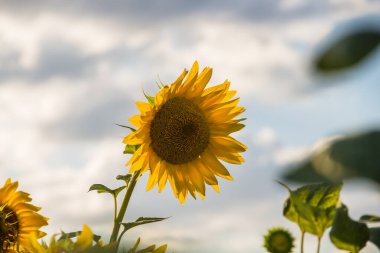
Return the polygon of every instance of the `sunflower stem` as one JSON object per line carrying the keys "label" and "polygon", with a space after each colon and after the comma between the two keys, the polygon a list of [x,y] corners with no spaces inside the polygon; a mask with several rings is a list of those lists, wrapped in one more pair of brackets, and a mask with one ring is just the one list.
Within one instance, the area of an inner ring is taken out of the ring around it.
{"label": "sunflower stem", "polygon": [[321,237],[318,237],[318,242],[317,249],[317,253],[320,253],[321,239]]}
{"label": "sunflower stem", "polygon": [[113,195],[114,201],[114,224],[115,224],[117,217],[117,199],[116,195]]}
{"label": "sunflower stem", "polygon": [[[129,185],[128,186],[124,199],[121,206],[118,214],[114,222],[114,225],[112,233],[110,239],[110,243],[115,242],[117,242],[118,236],[120,229],[121,224],[125,215],[130,199],[140,174],[140,170],[134,173]],[[119,245],[117,243],[116,250],[117,251]]]}
{"label": "sunflower stem", "polygon": [[300,252],[303,253],[304,253],[304,246],[305,232],[302,232],[301,237],[301,242],[300,249],[301,247]]}

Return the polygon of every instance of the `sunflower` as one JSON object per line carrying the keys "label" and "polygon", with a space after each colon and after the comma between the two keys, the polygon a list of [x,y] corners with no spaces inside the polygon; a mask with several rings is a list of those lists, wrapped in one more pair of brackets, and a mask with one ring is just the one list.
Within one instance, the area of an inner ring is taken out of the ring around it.
{"label": "sunflower", "polygon": [[11,252],[15,250],[23,251],[28,239],[31,234],[37,233],[38,237],[42,237],[44,233],[39,231],[40,227],[47,225],[47,219],[36,212],[41,209],[29,203],[31,199],[27,193],[20,191],[16,191],[18,186],[18,182],[12,182],[9,178],[0,190],[0,252],[7,251]]}
{"label": "sunflower", "polygon": [[293,248],[294,248],[294,238],[291,233],[287,230],[282,228],[273,228],[268,231],[267,235],[264,236],[264,246],[267,250],[267,252],[272,253],[291,253]]}
{"label": "sunflower", "polygon": [[219,191],[218,182],[216,176],[229,180],[233,179],[229,172],[219,160],[234,164],[242,164],[244,160],[239,153],[246,151],[247,147],[229,135],[234,132],[238,131],[245,126],[239,122],[245,119],[234,119],[246,110],[242,107],[238,106],[239,98],[232,99],[237,92],[229,90],[231,83],[227,80],[220,84],[209,88],[205,88],[212,75],[212,69],[207,67],[198,75],[198,65],[196,61],[188,74],[186,68],[175,82],[169,85],[161,86],[159,92],[153,97],[148,97],[149,103],[143,102],[136,103],[141,114],[130,118],[130,123],[138,129],[125,137],[123,142],[128,145],[135,145],[139,147],[126,165],[131,165],[130,173],[138,171],[142,173],[150,169],[150,173],[147,186],[148,191],[158,184],[158,191],[161,192],[169,180],[175,196],[183,204],[189,192],[196,199],[196,192],[203,199],[205,195],[205,183],[211,186],[215,191]]}

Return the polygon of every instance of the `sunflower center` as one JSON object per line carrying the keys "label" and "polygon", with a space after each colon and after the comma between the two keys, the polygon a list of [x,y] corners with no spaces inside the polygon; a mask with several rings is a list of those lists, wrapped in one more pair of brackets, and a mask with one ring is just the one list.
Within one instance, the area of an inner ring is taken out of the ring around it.
{"label": "sunflower center", "polygon": [[289,250],[290,247],[289,242],[289,238],[285,235],[281,233],[279,233],[274,235],[271,241],[271,245],[277,250],[281,252],[285,252],[285,251]]}
{"label": "sunflower center", "polygon": [[5,207],[0,208],[0,249],[6,249],[10,247],[16,243],[18,238],[19,227],[19,223],[16,215],[14,211],[5,206]]}
{"label": "sunflower center", "polygon": [[162,159],[172,164],[182,164],[195,160],[205,150],[209,142],[209,127],[205,116],[199,107],[191,101],[181,97],[176,97],[169,100],[159,109],[151,123],[150,130],[151,146],[156,154]]}

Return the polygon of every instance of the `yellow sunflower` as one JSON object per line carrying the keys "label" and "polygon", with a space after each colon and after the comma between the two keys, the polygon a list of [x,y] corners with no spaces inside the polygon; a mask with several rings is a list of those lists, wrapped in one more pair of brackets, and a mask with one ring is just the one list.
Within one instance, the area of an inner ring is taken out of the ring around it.
{"label": "yellow sunflower", "polygon": [[28,193],[17,191],[18,182],[12,182],[9,178],[0,190],[0,252],[18,250],[22,251],[28,240],[30,235],[37,233],[39,238],[45,234],[39,231],[40,227],[47,225],[47,219],[36,212],[41,209],[29,203],[31,200]]}
{"label": "yellow sunflower", "polygon": [[219,192],[217,176],[230,180],[232,180],[231,175],[219,159],[225,162],[236,164],[241,164],[245,160],[239,155],[248,147],[228,135],[241,129],[245,126],[240,123],[243,119],[234,119],[246,110],[238,105],[239,98],[232,99],[237,92],[229,90],[231,83],[227,80],[222,84],[209,88],[205,88],[212,75],[212,69],[207,67],[198,75],[199,64],[195,61],[189,73],[186,68],[174,83],[163,86],[154,98],[149,99],[149,103],[141,102],[136,103],[141,114],[130,118],[130,123],[138,129],[124,138],[123,142],[128,145],[141,145],[126,165],[131,165],[130,173],[141,170],[141,174],[150,168],[150,173],[146,190],[152,189],[156,184],[160,193],[164,188],[168,180],[171,184],[174,194],[183,204],[189,192],[196,199],[196,192],[204,199],[205,193],[205,182]]}

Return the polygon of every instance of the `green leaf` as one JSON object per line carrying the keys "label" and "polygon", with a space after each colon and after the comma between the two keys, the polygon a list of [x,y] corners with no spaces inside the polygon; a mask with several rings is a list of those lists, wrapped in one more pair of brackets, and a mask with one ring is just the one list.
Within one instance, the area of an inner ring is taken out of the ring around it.
{"label": "green leaf", "polygon": [[369,228],[370,234],[370,239],[369,239],[372,243],[376,245],[379,250],[380,248],[380,227],[371,227],[373,228]]}
{"label": "green leaf", "polygon": [[144,249],[138,251],[135,253],[150,253],[154,251],[156,247],[155,245],[152,245]]}
{"label": "green leaf", "polygon": [[163,245],[153,251],[153,253],[165,253],[167,248],[167,247],[166,243],[165,245]]}
{"label": "green leaf", "polygon": [[380,43],[380,32],[376,30],[359,30],[361,31],[356,31],[346,36],[335,42],[331,45],[323,52],[320,55],[315,61],[315,67],[318,71],[323,72],[328,72],[342,70],[349,68],[361,62],[369,55],[373,52]]}
{"label": "green leaf", "polygon": [[143,93],[150,105],[153,105],[151,106],[155,105],[155,98],[145,93],[145,91],[143,91]]}
{"label": "green leaf", "polygon": [[136,130],[136,129],[131,127],[119,124],[116,123],[116,125],[121,127],[126,128],[132,131],[133,132],[137,131]]}
{"label": "green leaf", "polygon": [[298,224],[302,232],[307,232],[315,235],[320,238],[322,237],[326,229],[332,225],[335,214],[336,204],[338,203],[342,184],[330,184],[324,183],[322,184],[312,184],[301,187],[294,191],[290,190],[290,187],[285,186],[289,191],[290,195],[284,204],[283,215],[288,219]]}
{"label": "green leaf", "polygon": [[134,252],[138,249],[137,248],[139,245],[141,241],[141,240],[139,237],[132,248],[131,248],[129,252]]}
{"label": "green leaf", "polygon": [[119,175],[115,178],[118,180],[122,180],[125,181],[127,185],[128,185],[128,184],[130,181],[132,177],[132,174],[128,174],[124,175]]}
{"label": "green leaf", "polygon": [[128,253],[165,253],[167,248],[167,246],[166,244],[161,246],[156,249],[156,246],[154,245],[152,245],[146,248],[139,250],[137,250],[138,247],[140,243],[140,239],[139,237],[133,247],[129,250],[128,249]]}
{"label": "green leaf", "polygon": [[126,231],[134,227],[146,224],[151,223],[162,221],[168,218],[169,217],[164,218],[150,217],[141,217],[134,221],[135,222],[122,223],[123,227],[124,227],[124,231]]}
{"label": "green leaf", "polygon": [[315,151],[304,163],[291,168],[292,169],[283,176],[286,180],[293,180],[303,182],[320,181],[321,178],[331,182],[339,182],[347,178],[353,178],[357,177],[370,179],[380,184],[380,154],[380,130],[374,130],[358,134],[349,135],[332,141]]}
{"label": "green leaf", "polygon": [[365,215],[361,216],[361,217],[359,221],[364,222],[380,222],[380,218],[379,216],[371,215]]}
{"label": "green leaf", "polygon": [[111,193],[112,191],[111,189],[102,184],[94,184],[90,187],[89,191],[93,191],[95,190],[99,193]]}
{"label": "green leaf", "polygon": [[119,175],[115,178],[118,180],[123,180],[125,183],[125,187],[128,187],[130,182],[132,178],[132,174],[127,174],[125,175]]}
{"label": "green leaf", "polygon": [[141,145],[131,145],[127,144],[125,147],[125,150],[122,152],[125,154],[134,154]]}
{"label": "green leaf", "polygon": [[94,184],[90,187],[89,191],[93,191],[96,190],[98,194],[99,193],[109,193],[117,197],[117,196],[122,190],[126,188],[126,186],[122,186],[115,189],[111,189],[107,187],[102,184]]}
{"label": "green leaf", "polygon": [[339,249],[346,250],[350,252],[355,253],[359,252],[365,246],[367,242],[370,238],[370,232],[366,224],[352,220],[348,215],[348,209],[344,204],[339,208],[337,208],[336,215],[334,221],[333,226],[330,232],[330,238],[334,245]]}
{"label": "green leaf", "polygon": [[113,194],[117,197],[120,192],[126,188],[126,186],[122,186],[117,188],[113,190],[112,189]]}

